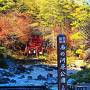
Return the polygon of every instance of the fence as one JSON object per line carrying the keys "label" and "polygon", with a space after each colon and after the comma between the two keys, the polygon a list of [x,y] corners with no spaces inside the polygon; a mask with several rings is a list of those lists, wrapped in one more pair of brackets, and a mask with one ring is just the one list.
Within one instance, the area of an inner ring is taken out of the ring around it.
{"label": "fence", "polygon": [[75,87],[74,85],[69,85],[68,88],[68,90],[90,90],[90,89],[89,89],[85,86],[79,86]]}
{"label": "fence", "polygon": [[78,90],[87,90],[87,87],[85,86],[79,86],[75,89]]}

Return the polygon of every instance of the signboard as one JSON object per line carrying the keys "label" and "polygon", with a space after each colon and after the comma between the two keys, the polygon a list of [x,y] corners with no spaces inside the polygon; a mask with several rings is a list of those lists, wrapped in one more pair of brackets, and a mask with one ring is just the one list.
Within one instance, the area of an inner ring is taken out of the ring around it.
{"label": "signboard", "polygon": [[66,36],[63,34],[59,35],[58,34],[57,41],[57,53],[58,57],[57,55],[58,59],[57,57],[58,61],[58,90],[67,90],[67,71],[66,58]]}

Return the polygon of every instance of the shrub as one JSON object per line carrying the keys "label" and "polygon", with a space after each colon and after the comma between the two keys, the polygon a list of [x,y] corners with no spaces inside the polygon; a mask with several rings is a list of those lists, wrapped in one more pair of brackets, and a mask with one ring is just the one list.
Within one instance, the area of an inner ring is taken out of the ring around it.
{"label": "shrub", "polygon": [[78,80],[76,81],[80,83],[83,82],[90,83],[90,68],[88,68],[83,70],[82,70],[73,75],[70,76],[70,78],[72,78],[76,80]]}

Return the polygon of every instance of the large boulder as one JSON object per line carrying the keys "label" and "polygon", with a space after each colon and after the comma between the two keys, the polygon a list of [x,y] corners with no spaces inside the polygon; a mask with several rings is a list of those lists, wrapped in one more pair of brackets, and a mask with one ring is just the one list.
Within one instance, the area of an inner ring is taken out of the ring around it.
{"label": "large boulder", "polygon": [[67,81],[67,85],[76,85],[77,83],[75,79],[69,78]]}
{"label": "large boulder", "polygon": [[8,78],[0,77],[0,84],[5,84],[10,82],[10,79]]}
{"label": "large boulder", "polygon": [[39,80],[46,80],[46,78],[44,76],[40,75],[38,75],[37,78]]}
{"label": "large boulder", "polygon": [[18,65],[17,70],[21,71],[20,72],[20,73],[24,73],[26,70],[26,68],[22,65]]}

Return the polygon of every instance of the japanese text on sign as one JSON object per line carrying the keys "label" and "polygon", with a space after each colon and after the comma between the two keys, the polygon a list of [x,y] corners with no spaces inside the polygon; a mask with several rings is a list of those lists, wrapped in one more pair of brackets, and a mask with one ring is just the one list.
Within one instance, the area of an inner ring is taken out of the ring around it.
{"label": "japanese text on sign", "polygon": [[57,51],[58,55],[58,75],[59,83],[58,84],[59,88],[57,89],[62,90],[67,90],[67,86],[66,81],[67,77],[67,73],[66,60],[66,36],[62,34],[63,35],[59,35],[57,39],[57,49],[58,53]]}

